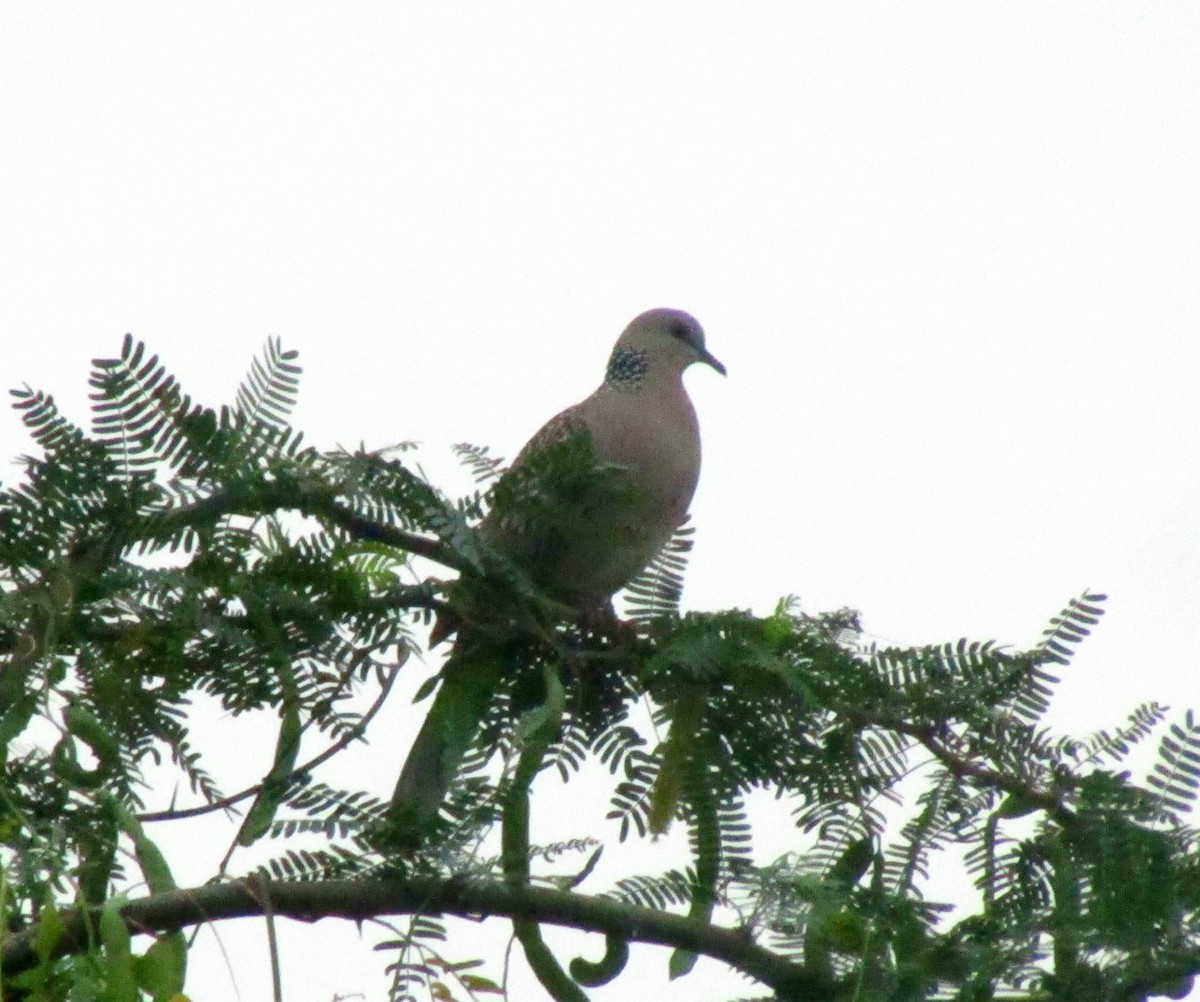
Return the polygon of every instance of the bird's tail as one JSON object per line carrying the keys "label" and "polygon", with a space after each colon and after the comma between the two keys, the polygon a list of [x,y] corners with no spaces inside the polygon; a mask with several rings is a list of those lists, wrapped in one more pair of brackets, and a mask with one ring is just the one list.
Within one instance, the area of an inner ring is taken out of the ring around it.
{"label": "bird's tail", "polygon": [[498,685],[498,660],[493,649],[489,657],[487,641],[460,629],[455,645],[442,670],[442,684],[412,745],[396,785],[387,816],[389,839],[402,848],[411,849],[426,841],[437,823],[442,806],[477,733]]}

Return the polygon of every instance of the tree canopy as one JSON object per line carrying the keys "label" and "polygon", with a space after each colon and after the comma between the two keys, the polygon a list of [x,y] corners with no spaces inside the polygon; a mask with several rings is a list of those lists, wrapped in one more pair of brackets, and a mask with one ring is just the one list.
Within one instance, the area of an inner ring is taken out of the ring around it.
{"label": "tree canopy", "polygon": [[[175,999],[185,990],[188,927],[240,915],[408,919],[405,934],[386,943],[393,998],[474,998],[502,991],[498,963],[447,957],[437,948],[442,915],[484,915],[509,924],[549,998],[575,1000],[621,976],[631,942],[667,945],[671,977],[685,977],[702,954],[748,976],[753,997],[799,1000],[1127,1000],[1186,996],[1200,965],[1200,862],[1190,816],[1200,785],[1200,721],[1145,703],[1114,727],[1082,737],[1058,733],[1047,716],[1054,684],[1102,613],[1104,595],[1082,594],[1050,618],[1041,643],[1023,652],[972,639],[911,649],[864,644],[854,611],[810,612],[786,598],[766,617],[739,610],[679,612],[686,531],[630,590],[628,625],[574,623],[472,530],[488,503],[538,506],[546,486],[566,490],[597,473],[585,451],[568,447],[547,458],[537,490],[494,482],[500,462],[478,447],[458,449],[480,486],[455,499],[421,475],[404,450],[318,450],[287,422],[300,384],[296,357],[273,340],[252,366],[233,404],[216,409],[193,402],[153,354],[127,336],[118,356],[93,363],[91,428],[77,427],[42,390],[13,391],[34,446],[20,481],[0,493],[0,716],[4,935],[3,998]],[[323,766],[372,735],[372,724],[435,614],[482,608],[503,664],[443,813],[413,840],[398,840],[384,799],[324,779]],[[239,817],[235,843],[279,845],[264,866],[179,889],[155,832],[221,809]],[[227,791],[189,716],[198,693],[237,716],[267,709],[279,719],[274,756],[253,788]],[[572,781],[589,762],[607,771],[610,829],[553,846],[529,843],[537,775],[550,768]],[[647,861],[672,824],[689,832],[690,865],[643,870],[582,893],[605,842],[645,839]],[[747,797],[764,789],[789,804],[801,849],[769,862],[757,858]],[[600,959],[558,957],[541,936],[548,924],[604,933],[608,947]],[[931,891],[939,867],[961,866],[973,885],[968,900],[940,901]],[[186,782],[185,805],[146,778],[166,764]],[[544,865],[567,853],[580,862],[569,880]],[[301,741],[317,735],[324,750],[302,760]],[[322,837],[321,849],[288,847],[298,835]],[[481,852],[481,839],[498,828],[499,852]],[[1137,745],[1149,750],[1138,768],[1128,760]]]}

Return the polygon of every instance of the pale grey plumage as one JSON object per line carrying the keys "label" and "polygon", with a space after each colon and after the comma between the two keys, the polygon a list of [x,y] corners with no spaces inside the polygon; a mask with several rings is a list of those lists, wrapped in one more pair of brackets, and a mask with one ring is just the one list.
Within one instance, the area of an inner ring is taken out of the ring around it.
{"label": "pale grey plumage", "polygon": [[632,580],[652,561],[686,517],[699,478],[701,450],[697,416],[682,381],[683,372],[693,362],[704,362],[724,374],[724,366],[707,351],[701,326],[684,311],[660,308],[641,314],[629,324],[614,346],[603,383],[588,398],[560,413],[539,430],[513,462],[517,470],[531,454],[574,430],[586,430],[597,462],[623,468],[634,491],[633,504],[611,505],[601,510],[581,504],[577,519],[577,532],[557,535],[552,548],[532,534],[492,516],[480,528],[512,560],[522,567],[547,591],[582,607],[605,601]]}

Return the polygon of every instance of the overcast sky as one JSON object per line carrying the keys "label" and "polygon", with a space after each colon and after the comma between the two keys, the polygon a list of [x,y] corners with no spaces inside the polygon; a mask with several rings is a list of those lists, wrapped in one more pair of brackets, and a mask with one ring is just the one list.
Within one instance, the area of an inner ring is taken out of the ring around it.
{"label": "overcast sky", "polygon": [[[145,340],[196,398],[226,403],[266,337],[299,349],[306,370],[296,422],[319,447],[420,440],[433,470],[451,442],[468,440],[510,457],[548,416],[590,392],[624,323],[647,306],[676,305],[697,315],[730,378],[697,368],[687,378],[701,418],[705,452],[686,602],[694,608],[769,607],[793,591],[810,612],[850,604],[881,642],[912,643],[968,637],[1029,645],[1064,603],[1087,588],[1109,592],[1108,614],[1067,675],[1052,720],[1073,733],[1116,724],[1141,700],[1200,707],[1200,472],[1196,467],[1200,411],[1200,6],[1180,3],[788,3],[93,4],[9,3],[0,8],[0,377],[48,390],[84,421],[89,359],[115,353],[125,331]],[[327,937],[355,938],[324,922],[284,958],[287,999],[326,1002],[338,991],[378,997],[380,956],[357,950],[345,969],[307,962]],[[235,978],[243,1000],[270,997],[258,926]],[[752,989],[692,977],[657,994],[702,1002]],[[189,983],[197,998],[232,997],[218,958]],[[29,447],[15,413],[0,412],[0,451],[5,459]],[[375,747],[380,793],[391,787],[401,752]],[[596,1000],[628,998],[620,980]]]}

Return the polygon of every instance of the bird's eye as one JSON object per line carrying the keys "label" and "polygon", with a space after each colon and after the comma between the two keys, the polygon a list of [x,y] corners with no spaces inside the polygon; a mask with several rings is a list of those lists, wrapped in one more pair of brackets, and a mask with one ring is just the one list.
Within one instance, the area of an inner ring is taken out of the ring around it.
{"label": "bird's eye", "polygon": [[677,320],[672,322],[670,326],[670,332],[674,337],[684,341],[691,341],[692,337],[692,330],[690,326],[682,321]]}

